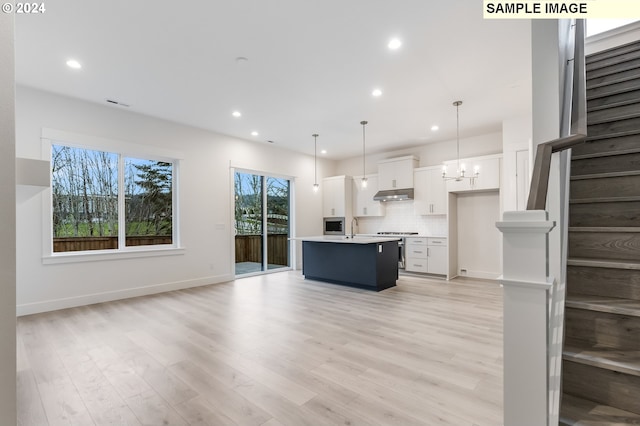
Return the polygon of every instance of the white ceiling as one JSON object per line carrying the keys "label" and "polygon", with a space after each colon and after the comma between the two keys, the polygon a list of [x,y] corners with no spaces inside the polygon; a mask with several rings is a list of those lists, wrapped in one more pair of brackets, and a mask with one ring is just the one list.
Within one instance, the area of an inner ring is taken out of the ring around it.
{"label": "white ceiling", "polygon": [[[277,145],[313,155],[313,133],[319,133],[318,149],[327,149],[329,158],[348,158],[362,153],[362,120],[368,120],[366,138],[367,152],[396,149],[455,138],[455,99],[464,101],[460,109],[460,138],[501,130],[502,118],[527,111],[531,101],[529,22],[520,20],[482,20],[482,1],[458,0],[247,0],[140,1],[122,0],[59,0],[47,3],[44,15],[16,15],[16,83],[108,105],[106,99],[118,100],[131,107],[113,106],[259,142],[273,141]],[[386,47],[391,37],[399,37],[404,45],[394,52]],[[72,70],[64,64],[71,57],[82,63],[82,70]],[[375,88],[383,89],[383,95],[375,99],[370,92]],[[231,117],[234,110],[242,111],[242,118]],[[429,130],[434,123],[441,127],[436,133]],[[248,61],[238,63],[236,57],[247,57]]]}

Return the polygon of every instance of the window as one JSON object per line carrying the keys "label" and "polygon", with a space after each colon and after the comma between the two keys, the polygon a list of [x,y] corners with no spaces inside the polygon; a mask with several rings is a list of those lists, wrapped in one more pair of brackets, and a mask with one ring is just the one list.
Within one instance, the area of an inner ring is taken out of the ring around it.
{"label": "window", "polygon": [[116,250],[134,246],[173,245],[174,239],[174,189],[174,161],[127,157],[123,154],[51,143],[52,190],[52,229],[54,253],[99,250]]}
{"label": "window", "polygon": [[235,267],[236,275],[252,274],[264,272],[275,269],[288,268],[290,264],[290,239],[291,182],[289,179],[238,171],[234,173],[235,205]]}

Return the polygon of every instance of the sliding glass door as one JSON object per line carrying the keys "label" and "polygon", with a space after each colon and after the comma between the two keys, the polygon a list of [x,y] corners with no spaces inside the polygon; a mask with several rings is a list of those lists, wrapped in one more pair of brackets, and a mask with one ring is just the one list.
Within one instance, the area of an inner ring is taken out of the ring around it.
{"label": "sliding glass door", "polygon": [[290,264],[289,238],[290,232],[290,210],[291,198],[290,183],[288,179],[237,171],[234,175],[235,199],[235,275],[254,274],[280,268],[288,268]]}

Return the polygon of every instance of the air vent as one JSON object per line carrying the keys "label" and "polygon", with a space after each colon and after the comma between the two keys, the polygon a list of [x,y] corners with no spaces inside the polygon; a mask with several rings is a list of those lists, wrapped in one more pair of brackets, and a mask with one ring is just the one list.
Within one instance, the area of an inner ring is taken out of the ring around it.
{"label": "air vent", "polygon": [[106,102],[116,105],[124,107],[130,107],[130,105],[125,103],[109,99],[106,99]]}

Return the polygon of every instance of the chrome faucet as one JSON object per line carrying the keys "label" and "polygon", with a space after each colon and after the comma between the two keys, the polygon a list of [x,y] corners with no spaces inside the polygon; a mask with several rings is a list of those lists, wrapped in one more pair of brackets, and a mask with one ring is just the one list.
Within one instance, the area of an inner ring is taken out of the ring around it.
{"label": "chrome faucet", "polygon": [[353,239],[355,235],[354,234],[354,220],[357,226],[358,224],[358,219],[355,217],[353,217],[351,223],[351,239]]}

